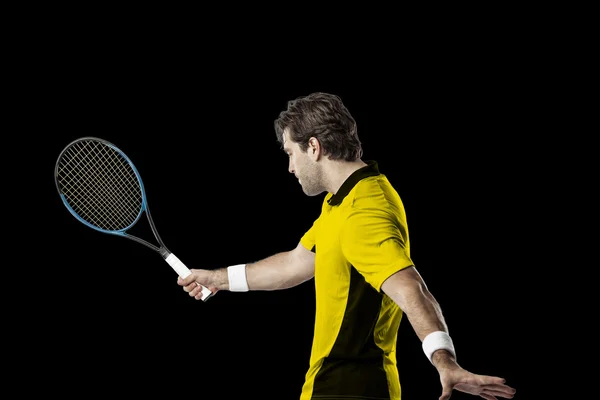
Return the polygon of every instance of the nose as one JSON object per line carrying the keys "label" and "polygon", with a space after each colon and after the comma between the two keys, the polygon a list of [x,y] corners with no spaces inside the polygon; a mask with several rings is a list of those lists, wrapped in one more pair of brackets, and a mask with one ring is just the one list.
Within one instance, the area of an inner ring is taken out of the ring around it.
{"label": "nose", "polygon": [[293,174],[295,173],[295,170],[291,160],[290,159],[288,166],[288,171]]}

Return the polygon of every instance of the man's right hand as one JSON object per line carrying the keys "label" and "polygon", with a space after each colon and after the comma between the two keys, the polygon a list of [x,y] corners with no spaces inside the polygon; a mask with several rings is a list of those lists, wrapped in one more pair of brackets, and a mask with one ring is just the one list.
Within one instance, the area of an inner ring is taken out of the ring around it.
{"label": "man's right hand", "polygon": [[178,277],[177,284],[183,287],[183,290],[193,297],[198,300],[202,299],[202,284],[211,291],[213,296],[219,291],[214,280],[214,271],[199,269],[191,269],[191,274],[184,278]]}

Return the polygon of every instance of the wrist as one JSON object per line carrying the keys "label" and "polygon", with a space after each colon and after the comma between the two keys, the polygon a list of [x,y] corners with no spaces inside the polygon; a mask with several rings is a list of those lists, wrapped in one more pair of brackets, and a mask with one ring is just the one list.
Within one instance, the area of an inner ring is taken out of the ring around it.
{"label": "wrist", "polygon": [[439,370],[446,369],[453,366],[457,365],[455,356],[450,352],[444,349],[441,349],[436,351],[432,354],[431,361],[435,368]]}
{"label": "wrist", "polygon": [[213,270],[211,272],[210,281],[214,287],[220,290],[229,290],[228,281],[228,276],[226,267],[221,269]]}
{"label": "wrist", "polygon": [[450,360],[455,362],[456,358],[456,354],[452,340],[446,331],[435,331],[430,333],[423,339],[422,346],[424,352],[432,364],[437,367],[437,363],[441,363]]}
{"label": "wrist", "polygon": [[228,290],[234,292],[244,292],[249,291],[249,289],[246,274],[246,264],[240,264],[227,267],[227,272]]}

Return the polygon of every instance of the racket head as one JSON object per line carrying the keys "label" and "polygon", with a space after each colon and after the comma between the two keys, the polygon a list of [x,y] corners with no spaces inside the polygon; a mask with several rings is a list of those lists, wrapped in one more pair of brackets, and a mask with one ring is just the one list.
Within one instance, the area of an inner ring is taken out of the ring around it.
{"label": "racket head", "polygon": [[121,235],[135,224],[140,218],[147,206],[146,196],[143,183],[140,175],[133,163],[124,152],[111,143],[103,139],[95,137],[82,137],[71,142],[61,151],[56,162],[54,174],[56,187],[64,205],[77,220],[87,226],[100,232]]}

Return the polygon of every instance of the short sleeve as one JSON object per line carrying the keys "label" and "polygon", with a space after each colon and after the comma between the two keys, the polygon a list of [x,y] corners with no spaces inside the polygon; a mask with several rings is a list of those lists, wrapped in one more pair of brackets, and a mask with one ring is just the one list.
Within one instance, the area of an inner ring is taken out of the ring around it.
{"label": "short sleeve", "polygon": [[371,285],[379,292],[385,280],[398,271],[413,265],[408,246],[408,238],[403,237],[402,232],[407,232],[400,227],[400,222],[394,218],[392,214],[382,210],[374,209],[356,210],[351,212],[343,226],[340,236],[340,243],[342,251],[345,257],[364,278]]}
{"label": "short sleeve", "polygon": [[314,251],[314,250],[316,242],[315,236],[316,238],[316,231],[319,219],[316,219],[310,229],[304,233],[305,234],[301,237],[300,242],[306,249],[310,251]]}

